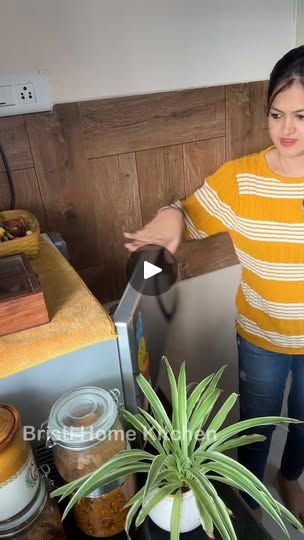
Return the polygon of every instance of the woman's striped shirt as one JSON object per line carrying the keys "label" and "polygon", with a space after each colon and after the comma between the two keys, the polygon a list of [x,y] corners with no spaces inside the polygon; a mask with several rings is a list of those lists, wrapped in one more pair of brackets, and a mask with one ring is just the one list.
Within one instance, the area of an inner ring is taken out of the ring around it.
{"label": "woman's striped shirt", "polygon": [[185,236],[189,239],[199,239],[221,232],[228,231],[234,244],[235,250],[242,267],[242,277],[236,300],[237,312],[236,324],[238,332],[249,341],[263,348],[277,352],[304,355],[304,178],[290,178],[281,176],[270,169],[265,158],[269,148],[258,153],[227,162],[214,174],[208,177],[202,186],[189,197],[172,204],[183,211],[186,225]]}

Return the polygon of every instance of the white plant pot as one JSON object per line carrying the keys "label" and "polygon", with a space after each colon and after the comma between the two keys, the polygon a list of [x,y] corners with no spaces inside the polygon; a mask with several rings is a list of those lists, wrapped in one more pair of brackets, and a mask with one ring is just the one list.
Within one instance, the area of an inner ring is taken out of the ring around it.
{"label": "white plant pot", "polygon": [[[183,494],[181,511],[180,532],[182,533],[190,531],[200,526],[201,522],[194,495],[191,490],[189,490]],[[149,514],[150,517],[155,524],[166,531],[170,531],[171,525],[171,516],[174,498],[174,496],[169,495],[154,507]]]}

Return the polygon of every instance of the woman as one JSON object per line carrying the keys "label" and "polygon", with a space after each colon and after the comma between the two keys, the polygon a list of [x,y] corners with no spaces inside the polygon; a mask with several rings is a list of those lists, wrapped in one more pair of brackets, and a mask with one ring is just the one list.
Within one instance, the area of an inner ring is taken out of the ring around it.
{"label": "woman", "polygon": [[[206,180],[204,184],[191,196],[159,211],[155,218],[140,231],[125,234],[129,251],[133,251],[146,244],[160,244],[174,253],[183,237],[197,239],[228,230],[242,266],[242,279],[237,295],[237,340],[239,356],[239,379],[241,419],[281,414],[282,400],[288,374],[292,373],[292,381],[288,402],[288,416],[304,420],[304,45],[288,52],[275,66],[270,77],[268,96],[268,124],[273,146],[261,152],[228,162]],[[304,494],[298,480],[304,469],[304,424],[295,424],[290,426],[278,476],[281,493],[285,503],[304,524]],[[264,442],[242,447],[239,452],[239,460],[259,478],[263,478],[271,440],[272,428],[263,428],[258,431],[268,436]],[[256,502],[247,497],[248,504],[259,513]]]}

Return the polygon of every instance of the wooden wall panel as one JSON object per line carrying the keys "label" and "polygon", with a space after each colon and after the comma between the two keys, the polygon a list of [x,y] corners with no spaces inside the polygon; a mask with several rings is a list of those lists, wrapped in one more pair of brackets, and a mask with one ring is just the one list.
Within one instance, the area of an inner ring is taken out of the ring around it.
{"label": "wooden wall panel", "polygon": [[156,149],[137,152],[136,157],[141,206],[142,212],[143,222],[146,223],[154,217],[160,207],[170,204],[173,201],[185,195],[184,167],[183,160],[183,151],[181,145],[177,145]]}
{"label": "wooden wall panel", "polygon": [[224,137],[219,138],[199,141],[183,145],[185,173],[185,186],[186,194],[189,195],[194,192],[197,188],[203,184],[205,178],[216,171],[225,161],[225,141]]}
{"label": "wooden wall panel", "polygon": [[222,268],[236,264],[239,262],[234,250],[233,245],[229,236],[227,233],[221,233],[205,239],[201,241],[191,241],[182,243],[178,250],[177,257],[180,275],[182,279],[190,278]]}
{"label": "wooden wall panel", "polygon": [[95,203],[92,193],[88,168],[82,145],[82,134],[80,128],[78,104],[64,104],[56,107],[53,113],[29,115],[26,120],[37,176],[45,206],[49,227],[61,233],[68,245],[72,264],[77,268],[80,268],[97,264],[98,256],[96,252],[94,239],[95,231],[94,213]]}
{"label": "wooden wall panel", "polygon": [[[0,119],[0,142],[4,150],[11,170],[30,168],[33,167],[33,161],[23,116],[15,116],[11,117],[4,117]],[[1,156],[0,159],[0,171],[4,171],[4,167]]]}
{"label": "wooden wall panel", "polygon": [[236,85],[230,85],[226,87],[226,160],[237,158],[243,155],[258,151],[264,147],[265,137],[264,131],[267,126],[266,107],[267,84],[263,81]]}
{"label": "wooden wall panel", "polygon": [[[36,216],[40,224],[41,230],[43,231],[47,230],[46,217],[35,171],[32,167],[31,169],[18,170],[12,172],[12,176],[15,190],[16,200],[16,208],[29,210]],[[7,210],[10,206],[11,202],[9,186],[7,181],[7,177],[5,173],[0,173],[0,210]]]}
{"label": "wooden wall panel", "polygon": [[104,156],[133,151],[143,150],[209,138],[223,136],[225,129],[225,87],[215,87],[165,93],[85,102],[79,103],[85,140],[86,154],[88,158]]}
{"label": "wooden wall panel", "polygon": [[[98,255],[98,262],[101,272],[97,273],[102,282],[102,300],[106,301],[119,298],[126,283],[125,267],[128,253],[124,246],[123,232],[137,229],[142,227],[142,223],[139,193],[136,170],[135,154],[124,154],[119,156],[113,156],[89,161],[90,187],[95,204],[94,209],[94,219],[96,226],[94,232],[95,251]],[[96,276],[96,272],[91,271],[90,276]]]}
{"label": "wooden wall panel", "polygon": [[[134,231],[152,218],[160,207],[192,192],[225,161],[270,145],[265,110],[267,83],[263,81],[243,84],[85,102],[57,105],[53,112],[0,119],[0,143],[4,146],[13,174],[17,198],[17,206],[29,207],[38,218],[43,228],[59,231],[67,242],[72,263],[99,299],[104,302],[119,298],[126,284],[125,265],[128,253],[124,247],[123,231]],[[200,241],[182,243],[177,255],[181,275],[184,279],[237,263],[230,239],[224,234]],[[0,210],[10,204],[7,180],[0,161]]]}

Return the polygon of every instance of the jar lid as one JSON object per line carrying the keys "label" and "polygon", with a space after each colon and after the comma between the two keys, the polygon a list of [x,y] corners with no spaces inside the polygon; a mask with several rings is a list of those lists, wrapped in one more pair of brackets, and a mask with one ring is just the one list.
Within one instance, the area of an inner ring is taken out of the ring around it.
{"label": "jar lid", "polygon": [[20,416],[17,410],[13,407],[9,405],[4,403],[0,403],[0,449],[3,449],[13,438],[20,425]]}
{"label": "jar lid", "polygon": [[19,533],[31,525],[40,514],[44,508],[47,500],[48,494],[46,484],[44,478],[40,478],[39,486],[33,500],[20,512],[15,516],[7,520],[0,522],[0,538],[16,538],[16,534]]}
{"label": "jar lid", "polygon": [[48,423],[49,439],[51,443],[75,449],[87,447],[105,439],[110,429],[115,425],[118,415],[118,408],[116,403],[111,394],[105,390],[97,387],[81,387],[73,391],[65,394],[58,399],[54,404],[51,409]]}

